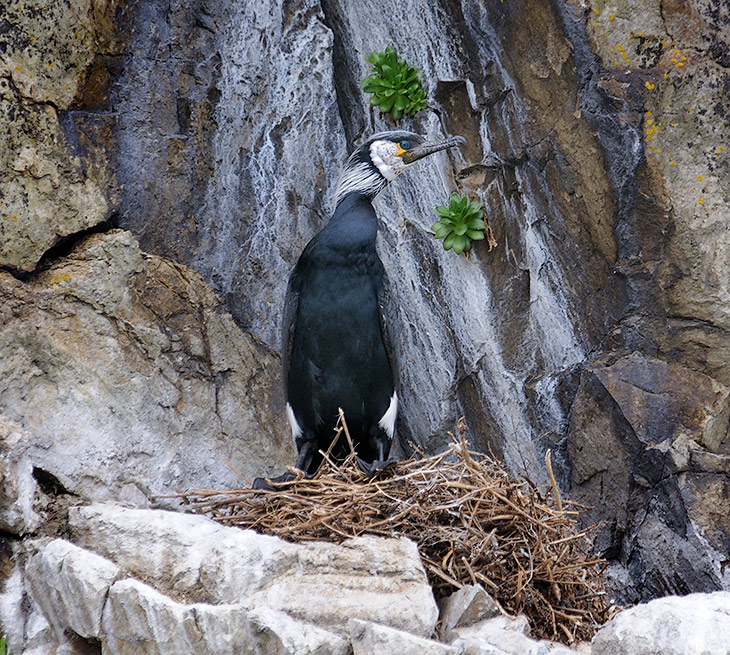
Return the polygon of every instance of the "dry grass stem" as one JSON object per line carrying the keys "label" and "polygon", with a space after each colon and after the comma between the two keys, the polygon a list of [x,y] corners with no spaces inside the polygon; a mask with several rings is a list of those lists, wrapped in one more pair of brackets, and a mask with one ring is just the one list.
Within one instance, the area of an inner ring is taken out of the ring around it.
{"label": "dry grass stem", "polygon": [[326,456],[319,473],[311,479],[300,477],[278,492],[265,492],[246,489],[223,491],[198,491],[180,494],[191,511],[207,515],[220,523],[254,530],[296,542],[323,540],[337,542],[364,534],[392,537],[407,536],[416,542],[436,597],[446,596],[464,584],[480,582],[508,614],[524,613],[531,623],[534,636],[569,642],[589,639],[607,619],[609,609],[601,577],[604,561],[592,556],[588,530],[577,531],[574,517],[578,512],[562,508],[570,504],[559,497],[556,484],[546,499],[531,483],[516,481],[492,460],[468,449],[462,430],[445,452],[432,457],[419,456],[396,464],[369,482],[352,455],[339,465]]}

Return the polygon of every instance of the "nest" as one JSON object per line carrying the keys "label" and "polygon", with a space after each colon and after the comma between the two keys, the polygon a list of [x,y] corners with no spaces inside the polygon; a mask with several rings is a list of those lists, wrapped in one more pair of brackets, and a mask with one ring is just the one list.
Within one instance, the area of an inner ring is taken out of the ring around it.
{"label": "nest", "polygon": [[[357,466],[354,454],[338,465],[325,453],[323,465],[312,480],[300,476],[280,491],[266,492],[244,489],[225,491],[196,491],[178,495],[188,503],[187,509],[204,514],[223,524],[250,529],[294,542],[317,540],[338,542],[364,534],[392,537],[405,536],[415,541],[437,598],[446,596],[466,584],[481,584],[509,615],[526,614],[534,636],[570,643],[589,639],[608,618],[609,610],[601,576],[605,561],[590,555],[592,548],[588,530],[576,530],[577,511],[564,508],[547,461],[553,489],[544,497],[532,483],[515,481],[492,459],[468,450],[461,422],[458,438],[453,436],[449,449],[430,458],[420,455],[394,465],[369,482]],[[337,437],[350,439],[345,426],[338,429]]]}

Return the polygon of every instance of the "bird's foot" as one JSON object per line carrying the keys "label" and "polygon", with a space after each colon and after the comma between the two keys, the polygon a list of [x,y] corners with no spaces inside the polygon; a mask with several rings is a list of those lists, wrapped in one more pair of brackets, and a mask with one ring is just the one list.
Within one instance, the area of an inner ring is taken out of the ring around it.
{"label": "bird's foot", "polygon": [[390,458],[386,460],[376,460],[372,462],[367,462],[357,456],[357,462],[360,469],[367,474],[368,478],[371,479],[375,477],[392,465],[398,462],[399,460],[395,458]]}
{"label": "bird's foot", "polygon": [[256,477],[251,489],[274,491],[279,491],[287,489],[290,485],[288,483],[295,479],[296,476],[292,473],[287,471],[281,475],[273,478],[268,478]]}

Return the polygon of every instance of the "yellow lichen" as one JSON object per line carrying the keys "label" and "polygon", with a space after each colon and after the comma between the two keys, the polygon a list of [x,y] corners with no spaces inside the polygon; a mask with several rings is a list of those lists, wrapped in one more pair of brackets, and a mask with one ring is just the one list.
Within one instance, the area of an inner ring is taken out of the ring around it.
{"label": "yellow lichen", "polygon": [[70,281],[71,277],[70,273],[64,273],[58,274],[53,276],[50,281],[50,286],[56,286],[62,283],[62,282],[66,282]]}

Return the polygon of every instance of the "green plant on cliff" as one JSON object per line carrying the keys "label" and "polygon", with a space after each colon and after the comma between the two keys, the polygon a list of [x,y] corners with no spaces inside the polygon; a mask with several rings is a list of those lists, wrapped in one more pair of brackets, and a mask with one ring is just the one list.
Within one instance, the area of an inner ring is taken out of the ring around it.
{"label": "green plant on cliff", "polygon": [[361,84],[365,92],[373,94],[370,100],[371,105],[376,106],[384,113],[389,114],[396,122],[405,114],[412,115],[426,106],[426,97],[419,78],[419,71],[404,60],[398,59],[397,53],[391,46],[387,46],[384,52],[375,52],[364,59],[373,66],[368,75]]}
{"label": "green plant on cliff", "polygon": [[0,637],[0,655],[6,655],[6,638],[7,637],[4,636]]}
{"label": "green plant on cliff", "polygon": [[445,250],[452,249],[457,255],[470,250],[472,240],[481,240],[485,239],[486,224],[484,220],[484,211],[482,205],[478,202],[469,200],[468,196],[462,196],[455,192],[450,195],[448,206],[438,206],[434,209],[440,220],[430,227],[436,239],[443,239],[443,246]]}

